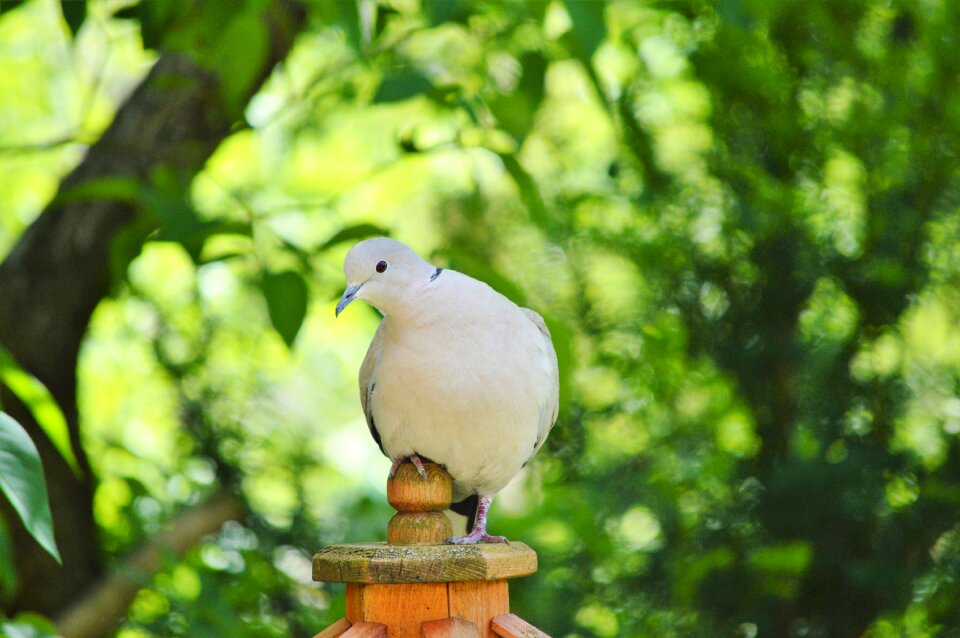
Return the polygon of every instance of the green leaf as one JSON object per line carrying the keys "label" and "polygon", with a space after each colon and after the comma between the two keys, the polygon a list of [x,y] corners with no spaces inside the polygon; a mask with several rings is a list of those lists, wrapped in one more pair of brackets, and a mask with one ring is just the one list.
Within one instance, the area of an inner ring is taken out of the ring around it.
{"label": "green leaf", "polygon": [[550,0],[525,0],[523,6],[530,17],[538,23],[542,23],[544,19],[548,8],[550,4]]}
{"label": "green leaf", "polygon": [[470,15],[468,8],[463,0],[424,0],[423,5],[432,25],[437,25],[444,22],[454,22],[465,23]]}
{"label": "green leaf", "polygon": [[188,196],[190,179],[188,175],[179,174],[169,167],[162,166],[153,173],[153,185],[142,190],[141,200],[146,209],[160,225],[159,231],[153,239],[157,241],[167,241],[180,243],[195,262],[199,263],[201,254],[205,241],[211,236],[217,234],[243,234],[249,236],[252,231],[249,224],[223,221],[202,220],[193,206]]}
{"label": "green leaf", "polygon": [[308,290],[302,275],[289,270],[278,273],[266,273],[261,280],[261,288],[267,303],[270,320],[274,328],[288,346],[292,348],[295,339],[301,327],[306,314],[308,302]]}
{"label": "green leaf", "polygon": [[590,63],[594,53],[606,36],[606,31],[604,17],[605,2],[598,0],[566,0],[565,5],[572,22],[574,35],[579,46],[579,56],[586,66],[590,67]]}
{"label": "green leaf", "polygon": [[111,282],[120,282],[125,281],[130,263],[140,254],[147,239],[154,230],[155,226],[151,220],[145,216],[139,216],[134,220],[122,228],[115,235],[110,247],[110,262]]}
{"label": "green leaf", "polygon": [[488,103],[491,111],[497,119],[501,128],[511,134],[518,142],[522,142],[533,126],[536,114],[543,97],[547,62],[542,54],[535,52],[528,52],[520,58],[522,77],[516,90],[509,94],[498,95]]}
{"label": "green leaf", "polygon": [[134,204],[138,201],[141,190],[140,184],[135,178],[127,176],[109,175],[83,182],[57,194],[50,206],[60,206],[71,203],[81,201],[106,200]]}
{"label": "green leaf", "polygon": [[342,229],[335,234],[320,246],[318,250],[322,251],[327,249],[342,242],[377,236],[388,236],[391,232],[381,227],[367,223],[363,223],[357,225],[349,226]]}
{"label": "green leaf", "polygon": [[534,104],[539,104],[543,97],[545,89],[545,81],[548,64],[547,60],[541,52],[529,51],[520,56],[520,60],[522,71],[522,76],[518,88],[522,92],[527,95]]}
{"label": "green leaf", "polygon": [[16,8],[24,4],[25,0],[0,0],[0,15]]}
{"label": "green leaf", "polygon": [[262,72],[268,53],[267,26],[259,13],[249,8],[231,19],[217,34],[216,45],[212,53],[212,67],[220,73],[222,93],[228,108],[239,115],[247,103],[248,94]]}
{"label": "green leaf", "polygon": [[61,10],[64,18],[72,34],[75,36],[85,20],[87,4],[85,0],[61,0]]}
{"label": "green leaf", "polygon": [[375,39],[380,37],[384,32],[386,30],[387,24],[394,16],[400,15],[399,11],[392,7],[381,4],[377,4],[376,13],[374,24],[374,29],[373,38]]}
{"label": "green leaf", "polygon": [[142,20],[145,2],[139,2],[119,8],[112,16],[115,19],[127,19],[139,22]]}
{"label": "green leaf", "polygon": [[347,42],[354,50],[361,51],[361,22],[359,10],[359,2],[355,0],[339,0],[335,1],[321,0],[311,5],[311,11],[316,14],[319,23],[338,27],[343,33]]}
{"label": "green leaf", "polygon": [[432,82],[422,74],[416,71],[405,70],[395,74],[388,75],[382,82],[373,99],[374,103],[387,103],[401,101],[430,91],[434,88]]}
{"label": "green leaf", "polygon": [[0,381],[5,385],[23,402],[54,446],[78,477],[83,475],[72,447],[67,423],[63,413],[50,392],[42,382],[21,367],[7,351],[0,347]]}
{"label": "green leaf", "polygon": [[22,426],[5,412],[0,412],[0,489],[10,502],[30,534],[58,563],[63,564],[54,538],[52,515],[50,510],[45,480],[38,452],[33,442]]}
{"label": "green leaf", "polygon": [[297,261],[303,272],[308,273],[313,273],[313,265],[310,259],[310,254],[298,245],[285,238],[280,237],[280,242],[284,249],[292,255]]}
{"label": "green leaf", "polygon": [[530,215],[534,222],[542,228],[548,228],[550,217],[536,181],[525,169],[514,154],[508,153],[498,153],[505,169],[515,182],[520,190],[521,199],[527,208]]}
{"label": "green leaf", "polygon": [[[0,599],[5,600],[9,600],[18,590],[18,576],[15,562],[13,540],[6,525],[7,521],[0,519]],[[4,635],[0,632],[0,636]]]}
{"label": "green leaf", "polygon": [[174,0],[142,0],[138,5],[140,10],[138,14],[141,27],[141,37],[145,48],[152,49],[158,49],[161,45],[167,32],[177,20],[180,11],[187,7],[187,3],[178,2]]}
{"label": "green leaf", "polygon": [[59,634],[53,624],[47,619],[39,615],[30,613],[24,613],[18,615],[13,621],[5,621],[0,624],[0,637],[5,638],[58,638]]}

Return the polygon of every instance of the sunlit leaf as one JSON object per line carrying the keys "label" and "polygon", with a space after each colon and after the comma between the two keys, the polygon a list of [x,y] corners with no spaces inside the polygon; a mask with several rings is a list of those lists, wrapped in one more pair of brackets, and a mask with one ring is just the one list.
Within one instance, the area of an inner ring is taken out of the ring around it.
{"label": "sunlit leaf", "polygon": [[390,232],[382,227],[368,223],[364,223],[346,227],[337,232],[320,246],[319,250],[324,250],[343,242],[356,240],[376,236],[388,236]]}
{"label": "sunlit leaf", "polygon": [[58,638],[60,634],[49,620],[37,614],[29,613],[18,614],[15,619],[4,621],[0,624],[0,637],[5,638]]}
{"label": "sunlit leaf", "polygon": [[292,271],[285,271],[278,273],[266,273],[261,280],[261,288],[267,303],[270,320],[274,328],[288,346],[292,347],[306,314],[308,302],[308,290],[305,282],[300,274]]}
{"label": "sunlit leaf", "polygon": [[7,351],[0,347],[0,379],[24,404],[55,447],[77,476],[83,475],[71,445],[68,425],[62,411],[45,385],[35,377],[20,366]]}
{"label": "sunlit leaf", "polygon": [[8,499],[32,537],[59,563],[61,560],[53,533],[53,523],[49,505],[45,479],[38,452],[33,442],[21,425],[5,412],[0,412],[0,489]]}

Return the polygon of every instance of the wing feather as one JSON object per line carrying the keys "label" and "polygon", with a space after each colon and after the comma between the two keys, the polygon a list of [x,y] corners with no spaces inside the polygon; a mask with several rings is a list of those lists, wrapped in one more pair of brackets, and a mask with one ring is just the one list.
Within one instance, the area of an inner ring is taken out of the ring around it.
{"label": "wing feather", "polygon": [[371,342],[360,368],[359,375],[359,386],[361,405],[370,432],[381,451],[385,454],[380,435],[376,428],[372,405],[372,396],[375,390],[377,378],[377,370],[382,350],[385,320],[382,320]]}
{"label": "wing feather", "polygon": [[546,390],[541,413],[541,420],[539,426],[537,440],[533,453],[535,455],[545,441],[557,419],[559,406],[559,373],[556,353],[549,330],[541,315],[534,311],[527,308],[520,308],[524,313],[538,329],[544,338],[549,380],[549,386]]}

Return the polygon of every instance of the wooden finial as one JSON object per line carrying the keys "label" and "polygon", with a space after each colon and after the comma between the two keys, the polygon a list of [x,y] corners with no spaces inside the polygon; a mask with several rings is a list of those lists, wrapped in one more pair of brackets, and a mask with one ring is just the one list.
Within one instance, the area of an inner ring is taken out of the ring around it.
{"label": "wooden finial", "polygon": [[427,475],[425,480],[411,462],[400,465],[396,473],[387,483],[387,500],[397,512],[387,525],[387,545],[421,545],[442,544],[453,534],[451,523],[442,511],[449,508],[452,498],[452,478],[441,466],[430,463],[424,464]]}

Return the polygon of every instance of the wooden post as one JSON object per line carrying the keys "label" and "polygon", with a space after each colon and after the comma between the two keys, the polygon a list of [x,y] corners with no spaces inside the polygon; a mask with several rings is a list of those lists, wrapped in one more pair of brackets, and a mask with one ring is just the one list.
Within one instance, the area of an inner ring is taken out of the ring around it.
{"label": "wooden post", "polygon": [[314,556],[313,577],[316,582],[346,582],[346,617],[318,634],[315,638],[383,636],[387,638],[550,638],[510,612],[507,579],[530,575],[537,570],[537,554],[523,543],[462,545],[445,544],[452,533],[451,525],[443,511],[449,507],[452,496],[451,478],[441,466],[426,463],[427,478],[423,479],[412,464],[404,463],[387,485],[388,502],[398,511],[387,526],[387,543],[361,543],[327,547]]}

